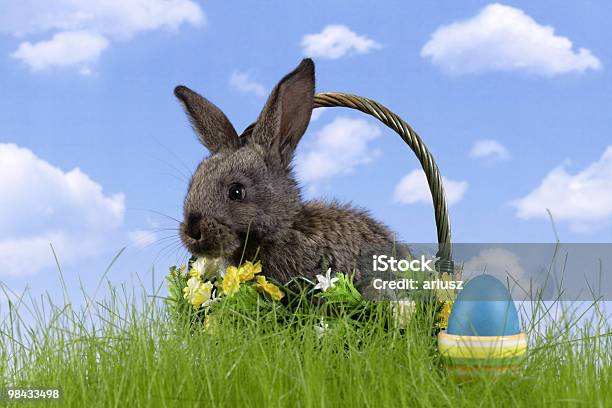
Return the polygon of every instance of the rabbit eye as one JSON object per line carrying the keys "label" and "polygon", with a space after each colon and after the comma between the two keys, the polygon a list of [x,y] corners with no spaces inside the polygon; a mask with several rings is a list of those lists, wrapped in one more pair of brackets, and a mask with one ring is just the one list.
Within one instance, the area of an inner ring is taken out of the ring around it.
{"label": "rabbit eye", "polygon": [[243,185],[239,183],[234,183],[230,185],[228,195],[231,201],[241,201],[245,198],[246,194],[246,191]]}

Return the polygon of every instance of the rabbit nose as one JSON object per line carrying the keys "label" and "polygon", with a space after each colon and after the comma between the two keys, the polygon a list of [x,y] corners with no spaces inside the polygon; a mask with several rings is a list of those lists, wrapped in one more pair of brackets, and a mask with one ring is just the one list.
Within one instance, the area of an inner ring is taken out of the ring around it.
{"label": "rabbit nose", "polygon": [[186,235],[195,240],[200,240],[202,234],[201,233],[200,223],[202,218],[200,214],[190,214],[188,217],[185,230]]}

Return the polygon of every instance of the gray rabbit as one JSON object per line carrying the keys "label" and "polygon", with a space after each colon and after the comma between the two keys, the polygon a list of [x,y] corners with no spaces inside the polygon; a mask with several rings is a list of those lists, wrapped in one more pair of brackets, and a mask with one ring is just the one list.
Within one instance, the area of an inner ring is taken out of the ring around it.
{"label": "gray rabbit", "polygon": [[262,262],[264,274],[283,283],[297,276],[312,278],[330,266],[333,272],[354,273],[357,279],[362,275],[364,249],[393,247],[394,236],[387,227],[371,218],[366,211],[341,204],[302,200],[299,187],[292,173],[292,160],[297,145],[307,128],[312,113],[315,83],[313,61],[305,58],[297,68],[283,78],[274,88],[256,122],[240,136],[222,111],[210,102],[185,86],[177,86],[174,93],[182,103],[195,131],[211,155],[200,163],[191,179],[184,203],[184,220],[180,226],[180,236],[187,249],[196,256],[221,257],[231,264],[237,265],[241,258],[248,260],[256,256]]}

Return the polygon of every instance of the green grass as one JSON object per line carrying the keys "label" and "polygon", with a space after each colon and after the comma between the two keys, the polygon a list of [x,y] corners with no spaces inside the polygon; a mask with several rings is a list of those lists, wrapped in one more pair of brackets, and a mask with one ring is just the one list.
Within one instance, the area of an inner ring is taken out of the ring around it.
{"label": "green grass", "polygon": [[[0,328],[0,375],[4,386],[41,387],[61,387],[63,394],[61,406],[173,407],[178,406],[285,406],[289,407],[406,406],[565,406],[598,407],[612,406],[612,344],[609,326],[603,317],[594,317],[590,324],[576,325],[579,316],[567,311],[546,329],[535,321],[529,330],[533,344],[525,368],[514,374],[478,376],[466,383],[453,379],[439,362],[427,319],[413,320],[404,331],[389,324],[388,308],[383,304],[374,305],[368,318],[361,321],[340,316],[320,339],[315,326],[320,317],[313,310],[289,315],[280,305],[262,301],[247,310],[238,304],[217,310],[215,322],[205,331],[200,325],[191,326],[172,317],[160,297],[148,294],[142,286],[136,289],[114,288],[109,285],[104,291],[103,300],[97,301],[86,296],[78,310],[66,299],[58,303],[50,298],[35,300],[15,299],[3,313],[6,317]],[[535,315],[546,316],[546,310],[538,310]],[[25,315],[31,315],[30,324],[25,321]]]}

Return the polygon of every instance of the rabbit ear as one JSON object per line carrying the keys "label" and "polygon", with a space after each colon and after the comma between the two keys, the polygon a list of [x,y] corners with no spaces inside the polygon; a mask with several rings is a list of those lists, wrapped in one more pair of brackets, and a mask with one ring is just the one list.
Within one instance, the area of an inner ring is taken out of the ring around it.
{"label": "rabbit ear", "polygon": [[272,161],[284,167],[289,166],[296,147],[307,127],[310,120],[314,102],[314,62],[310,59],[304,59],[295,70],[284,77],[276,86],[269,97],[248,139],[248,143],[258,144],[264,147]]}
{"label": "rabbit ear", "polygon": [[189,118],[203,145],[213,154],[225,149],[236,150],[239,146],[240,142],[237,134],[232,124],[220,109],[197,93],[184,86],[177,86],[174,91],[175,96],[181,101]]}

